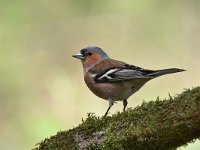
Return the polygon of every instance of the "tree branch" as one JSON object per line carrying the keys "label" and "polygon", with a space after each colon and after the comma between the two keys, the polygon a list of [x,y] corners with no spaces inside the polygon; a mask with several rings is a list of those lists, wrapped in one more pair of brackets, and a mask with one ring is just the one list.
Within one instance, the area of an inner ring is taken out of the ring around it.
{"label": "tree branch", "polygon": [[84,150],[88,149],[119,150],[128,150],[135,149],[139,150],[150,149],[154,150],[161,149],[163,150],[168,149],[175,149],[190,142],[192,142],[196,139],[200,137],[200,87],[197,87],[190,90],[186,90],[182,93],[173,98],[170,96],[168,100],[160,100],[159,98],[155,101],[145,102],[144,101],[142,105],[132,109],[131,108],[124,112],[115,114],[110,117],[101,118],[96,116],[92,114],[88,114],[88,118],[84,121],[79,126],[74,128],[67,131],[63,131],[59,132],[54,136],[47,138],[38,145],[34,150],[72,150],[79,149]]}

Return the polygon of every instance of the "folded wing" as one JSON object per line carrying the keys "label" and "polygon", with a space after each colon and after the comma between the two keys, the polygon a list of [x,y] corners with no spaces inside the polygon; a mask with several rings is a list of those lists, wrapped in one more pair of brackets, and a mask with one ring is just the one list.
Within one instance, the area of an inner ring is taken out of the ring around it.
{"label": "folded wing", "polygon": [[149,77],[147,73],[146,74],[145,70],[139,70],[123,68],[115,68],[111,69],[102,74],[98,75],[96,75],[96,81],[103,82],[113,82],[129,80],[134,79],[146,79],[148,80],[153,78],[151,77]]}

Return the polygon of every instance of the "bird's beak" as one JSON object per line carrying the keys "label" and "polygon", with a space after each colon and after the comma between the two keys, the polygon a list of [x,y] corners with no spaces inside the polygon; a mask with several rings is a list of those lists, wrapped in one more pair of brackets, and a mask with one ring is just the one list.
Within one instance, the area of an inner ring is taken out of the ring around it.
{"label": "bird's beak", "polygon": [[84,56],[83,55],[79,53],[80,54],[71,55],[75,58],[82,59],[84,59]]}

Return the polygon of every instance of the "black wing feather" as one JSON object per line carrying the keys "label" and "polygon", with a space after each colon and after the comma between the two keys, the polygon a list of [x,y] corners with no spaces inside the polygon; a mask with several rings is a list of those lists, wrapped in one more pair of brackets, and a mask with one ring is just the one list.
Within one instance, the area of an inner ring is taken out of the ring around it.
{"label": "black wing feather", "polygon": [[139,67],[132,65],[125,64],[122,68],[112,68],[107,70],[103,73],[99,74],[95,76],[95,81],[100,82],[119,82],[134,79],[150,79],[153,78],[147,75],[150,74],[156,72],[152,70],[147,70],[140,67]]}

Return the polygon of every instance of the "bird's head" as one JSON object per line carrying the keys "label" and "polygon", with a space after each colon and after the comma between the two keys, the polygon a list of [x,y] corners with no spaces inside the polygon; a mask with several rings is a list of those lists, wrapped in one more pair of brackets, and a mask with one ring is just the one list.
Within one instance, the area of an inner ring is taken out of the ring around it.
{"label": "bird's head", "polygon": [[100,48],[95,46],[92,46],[84,48],[80,51],[81,52],[72,56],[81,60],[84,68],[88,68],[88,69],[90,68],[101,61],[109,57],[108,56],[101,48]]}

